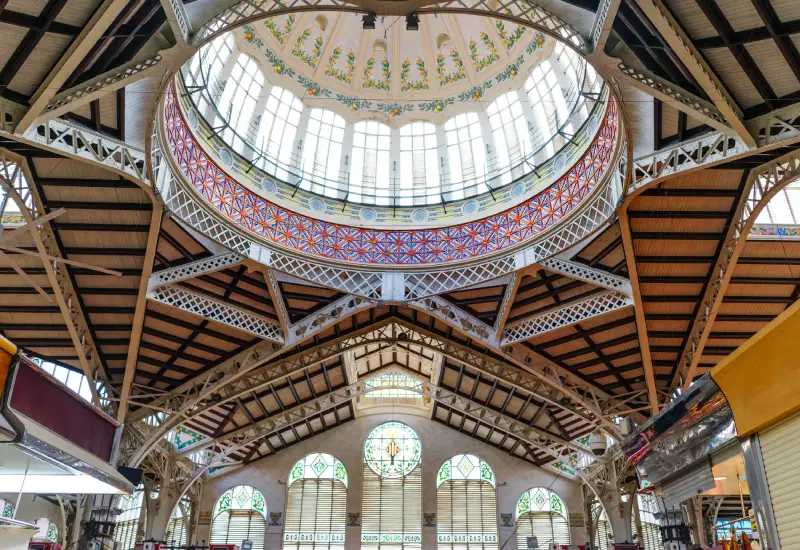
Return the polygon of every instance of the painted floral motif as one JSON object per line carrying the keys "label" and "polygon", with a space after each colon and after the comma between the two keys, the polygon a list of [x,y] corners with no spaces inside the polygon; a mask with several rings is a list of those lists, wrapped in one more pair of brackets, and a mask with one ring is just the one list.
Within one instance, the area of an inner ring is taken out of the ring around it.
{"label": "painted floral motif", "polygon": [[229,490],[222,495],[218,501],[217,506],[217,513],[230,509],[232,505],[233,491]]}
{"label": "painted floral motif", "polygon": [[376,79],[372,77],[376,62],[374,57],[370,57],[365,64],[363,80],[363,87],[366,89],[373,89],[389,91],[390,89],[391,78],[390,65],[388,59],[384,58],[381,62],[381,79]]}
{"label": "painted floral motif", "polygon": [[459,54],[455,49],[451,49],[449,53],[449,57],[452,61],[453,69],[450,73],[447,73],[446,64],[446,56],[442,53],[437,54],[437,76],[441,86],[442,86],[462,80],[467,77],[463,62],[460,58]]}
{"label": "painted floral motif", "polygon": [[393,117],[401,116],[402,114],[413,111],[413,104],[403,103],[405,104],[395,103],[378,103],[376,107],[378,111],[388,114]]}
{"label": "painted floral motif", "polygon": [[296,18],[295,14],[289,14],[283,26],[279,26],[278,17],[267,18],[264,22],[265,27],[269,30],[271,35],[281,44],[283,44],[291,32],[293,28]]}
{"label": "painted floral motif", "polygon": [[[508,50],[512,49],[516,43],[520,40],[527,30],[527,27],[516,25],[514,31],[510,31],[506,28],[504,20],[496,20],[496,27],[504,44]],[[511,10],[506,10],[506,15],[512,15]]]}
{"label": "painted floral motif", "polygon": [[427,90],[429,87],[428,71],[423,60],[418,57],[416,61],[416,64],[419,80],[409,80],[411,68],[411,63],[409,59],[405,59],[402,64],[400,77],[401,83],[401,91],[405,91],[414,90],[412,91]]}
{"label": "painted floral motif", "polygon": [[315,69],[322,54],[323,37],[321,34],[317,36],[310,54],[305,51],[304,47],[306,40],[312,35],[312,30],[310,27],[305,29],[298,38],[292,50],[292,55],[298,58],[313,69]]}
{"label": "painted floral motif", "polygon": [[296,75],[295,71],[286,65],[284,61],[267,47],[264,52],[265,56],[272,65],[273,71],[277,74],[293,77]]}
{"label": "painted floral motif", "polygon": [[499,56],[495,45],[486,32],[480,32],[480,38],[485,48],[486,54],[482,56],[478,49],[477,42],[473,39],[470,40],[469,45],[470,56],[477,73],[499,60]]}
{"label": "painted floral motif", "polygon": [[498,83],[508,80],[514,80],[519,73],[520,67],[524,60],[524,56],[519,56],[514,62],[510,64],[501,72],[495,77],[495,81]]}
{"label": "painted floral motif", "polygon": [[247,42],[255,45],[259,48],[265,47],[263,41],[256,35],[254,30],[252,26],[248,25],[243,25],[243,36]]}
{"label": "painted floral motif", "polygon": [[530,42],[526,48],[526,54],[530,54],[534,52],[534,51],[543,47],[545,38],[542,32],[537,32],[533,40]]}
{"label": "painted floral motif", "polygon": [[493,473],[490,467],[486,463],[481,461],[480,466],[480,471],[481,479],[485,480],[493,484],[494,484],[494,478]]}
{"label": "painted floral motif", "polygon": [[298,83],[306,90],[309,96],[318,97],[331,97],[333,93],[330,89],[324,88],[312,80],[307,78],[302,75],[298,75],[297,78]]}
{"label": "painted floral motif", "polygon": [[50,523],[48,527],[47,536],[47,540],[53,542],[57,542],[58,538],[58,531],[56,525],[52,523]]}
{"label": "painted floral motif", "polygon": [[257,490],[253,490],[252,503],[252,510],[258,511],[262,513],[262,515],[265,514],[266,507],[264,498],[262,494]]}
{"label": "painted floral motif", "polygon": [[336,46],[333,50],[328,62],[325,72],[325,74],[345,83],[351,84],[355,66],[355,55],[352,50],[347,53],[345,69],[343,70],[336,67],[338,61],[343,52],[342,46]]}
{"label": "painted floral motif", "polygon": [[363,108],[368,108],[372,105],[369,101],[350,96],[346,96],[340,93],[336,93],[336,100],[343,104],[352,112],[356,112]]}
{"label": "painted floral motif", "polygon": [[527,490],[520,498],[518,502],[517,509],[517,514],[518,516],[525,512],[530,511],[530,494]]}
{"label": "painted floral motif", "polygon": [[13,505],[9,502],[5,501],[4,504],[2,513],[2,517],[9,518],[13,518],[14,510],[14,509]]}
{"label": "painted floral motif", "polygon": [[438,473],[438,485],[447,480],[451,479],[451,475],[450,460],[446,460],[440,469]]}
{"label": "painted floral motif", "polygon": [[484,92],[492,86],[492,81],[488,81],[480,85],[459,94],[455,97],[460,101],[479,101],[483,96]]}
{"label": "painted floral motif", "polygon": [[455,104],[454,98],[450,98],[446,98],[442,100],[437,100],[426,102],[422,102],[418,104],[419,110],[427,112],[431,112],[435,114],[439,114],[445,110],[447,106]]}

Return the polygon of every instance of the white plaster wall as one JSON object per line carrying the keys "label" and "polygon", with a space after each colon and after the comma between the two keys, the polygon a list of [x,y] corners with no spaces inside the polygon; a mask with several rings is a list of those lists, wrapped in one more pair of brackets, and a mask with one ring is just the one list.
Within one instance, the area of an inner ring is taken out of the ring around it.
{"label": "white plaster wall", "polygon": [[[362,417],[230,473],[209,481],[204,488],[200,511],[211,512],[217,499],[225,490],[238,485],[250,485],[263,492],[269,512],[283,512],[286,492],[285,482],[292,466],[303,456],[311,452],[326,452],[335,456],[345,465],[349,479],[347,511],[360,512],[362,495],[363,443],[370,431],[379,424],[390,420],[403,422],[412,427],[419,435],[422,445],[423,489],[423,512],[436,512],[436,475],[444,461],[456,454],[469,453],[479,456],[491,466],[497,479],[498,521],[501,513],[513,513],[519,496],[527,489],[536,486],[548,487],[562,498],[570,512],[582,512],[581,492],[579,483],[513,457],[507,453],[425,418],[400,414],[387,414]],[[282,527],[268,527],[265,548],[269,550],[281,548]],[[346,549],[360,548],[360,527],[348,527],[346,533]],[[436,548],[436,528],[423,528],[423,548]],[[572,540],[573,544],[583,544],[585,536],[582,528],[572,528]],[[208,540],[209,525],[199,525],[196,541]],[[501,544],[513,533],[513,528],[500,528],[499,532]],[[516,548],[512,542],[508,548]]]}

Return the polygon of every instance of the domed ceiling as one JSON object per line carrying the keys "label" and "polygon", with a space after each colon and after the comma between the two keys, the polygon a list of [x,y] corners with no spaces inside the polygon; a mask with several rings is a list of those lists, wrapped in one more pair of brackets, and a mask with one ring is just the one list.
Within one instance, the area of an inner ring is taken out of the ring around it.
{"label": "domed ceiling", "polygon": [[421,15],[418,31],[408,31],[403,17],[377,17],[375,30],[363,30],[362,15],[330,12],[290,14],[267,19],[244,27],[236,32],[237,47],[271,68],[265,67],[269,79],[289,89],[313,104],[351,113],[367,110],[383,113],[390,119],[413,113],[414,119],[430,119],[446,110],[453,115],[466,102],[490,100],[508,90],[518,88],[532,67],[552,53],[554,41],[533,30],[497,19],[464,15]]}

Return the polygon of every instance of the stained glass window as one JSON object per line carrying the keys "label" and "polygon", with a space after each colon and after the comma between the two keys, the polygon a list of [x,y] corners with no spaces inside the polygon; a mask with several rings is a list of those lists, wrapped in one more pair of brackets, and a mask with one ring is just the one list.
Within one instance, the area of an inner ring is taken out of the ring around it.
{"label": "stained glass window", "polygon": [[571,540],[568,519],[568,513],[562,499],[555,493],[546,488],[540,487],[535,487],[523,493],[518,501],[516,509],[518,550],[523,550],[527,548],[527,537],[536,536],[542,546],[547,547],[551,543],[569,545]]}
{"label": "stained glass window", "polygon": [[409,426],[396,422],[389,422],[376,427],[366,439],[364,450],[361,550],[391,549],[396,550],[421,550],[422,504],[421,482],[422,478],[421,455],[421,446],[418,436]]}
{"label": "stained glass window", "polygon": [[443,464],[437,475],[437,540],[439,550],[496,550],[498,546],[497,519],[497,505],[494,473],[487,463],[473,455],[460,454],[453,457]]}
{"label": "stained glass window", "polygon": [[365,398],[369,399],[382,398],[422,399],[422,384],[420,380],[407,374],[400,372],[391,372],[376,376],[365,381]]}
{"label": "stained glass window", "polygon": [[289,473],[283,550],[318,549],[342,550],[344,546],[347,517],[346,507],[348,478],[346,470],[340,461],[331,455],[323,453],[312,453],[304,457],[294,465]]}
{"label": "stained glass window", "polygon": [[263,495],[257,490],[249,486],[237,486],[224,493],[218,500],[214,509],[214,515],[209,542],[213,544],[241,544],[241,540],[251,540],[253,544],[253,550],[264,550],[266,519],[266,505]]}

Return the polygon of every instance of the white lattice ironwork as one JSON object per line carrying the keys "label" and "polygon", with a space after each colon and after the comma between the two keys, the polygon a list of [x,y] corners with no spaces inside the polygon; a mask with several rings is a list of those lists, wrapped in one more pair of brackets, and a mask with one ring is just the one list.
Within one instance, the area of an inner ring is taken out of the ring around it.
{"label": "white lattice ironwork", "polygon": [[715,164],[729,161],[741,155],[748,153],[748,149],[742,142],[723,133],[720,132],[709,134],[680,143],[672,147],[662,149],[651,154],[635,159],[633,164],[632,183],[629,194],[644,188],[667,177],[695,169],[706,168]]}
{"label": "white lattice ironwork", "polygon": [[[35,144],[45,149],[73,158],[99,164],[143,186],[148,186],[146,160],[144,151],[131,146],[122,141],[89,130],[84,127],[59,119],[36,124],[22,136],[22,140]],[[20,139],[20,136],[13,136],[13,139]]]}
{"label": "white lattice ironwork", "polygon": [[626,307],[633,305],[633,300],[629,295],[614,291],[602,293],[546,311],[506,325],[503,332],[501,347],[532,338],[539,335]]}
{"label": "white lattice ironwork", "polygon": [[639,88],[643,88],[645,92],[652,92],[682,105],[684,110],[688,110],[692,116],[701,120],[720,130],[726,130],[732,132],[728,122],[717,107],[676,85],[646,70],[634,68],[620,62],[617,67],[623,75],[631,80],[631,84]]}
{"label": "white lattice ironwork", "polygon": [[317,332],[361,311],[373,307],[376,303],[358,296],[345,296],[308,316],[298,322],[291,325],[288,330],[289,334],[287,342],[287,347],[294,342],[302,340],[310,333]]}
{"label": "white lattice ironwork", "polygon": [[146,75],[145,71],[161,63],[164,59],[164,54],[160,52],[144,59],[133,60],[119,67],[113,69],[91,80],[57,94],[45,107],[44,113],[52,113],[67,108],[71,109],[73,103],[90,95],[95,94],[99,91],[124,81],[132,83],[134,76],[142,77]]}
{"label": "white lattice ironwork", "polygon": [[[446,2],[432,5],[419,9],[417,13],[467,13],[495,17],[533,28],[563,41],[578,51],[585,52],[586,44],[582,35],[560,18],[532,2],[513,0],[501,3],[491,3],[484,0],[453,0]],[[282,2],[269,2],[262,0],[243,0],[214,17],[202,26],[196,34],[193,43],[199,46],[219,35],[244,24],[286,13],[314,10],[333,11],[345,11],[367,13],[365,9],[356,4],[337,0],[289,0]],[[387,5],[383,5],[378,8],[379,15],[405,15],[407,11],[406,7],[397,8]]]}
{"label": "white lattice ironwork", "polygon": [[167,17],[169,23],[177,40],[185,44],[189,43],[191,32],[191,28],[182,0],[161,0],[161,3]]}
{"label": "white lattice ironwork", "polygon": [[591,35],[591,40],[592,52],[597,53],[602,53],[613,26],[614,21],[620,5],[620,0],[602,0],[599,4],[593,24]]}
{"label": "white lattice ironwork", "polygon": [[451,303],[438,296],[430,296],[425,298],[408,302],[408,306],[421,310],[441,320],[447,324],[453,326],[469,336],[489,347],[496,348],[497,344],[494,329]]}
{"label": "white lattice ironwork", "polygon": [[199,276],[216,272],[237,265],[246,259],[243,256],[235,252],[217,255],[185,264],[175,267],[166,269],[152,273],[148,284],[149,288],[154,288],[160,286],[179,282]]}
{"label": "white lattice ironwork", "polygon": [[604,288],[622,292],[628,295],[632,295],[631,286],[630,281],[626,278],[622,277],[594,268],[575,262],[554,257],[551,257],[539,263],[540,266],[549,271],[561,274],[571,278],[579,280]]}
{"label": "white lattice ironwork", "polygon": [[747,126],[751,133],[755,136],[758,146],[761,147],[783,143],[796,142],[800,137],[800,105],[795,104],[782,108],[778,109],[767,115],[748,121]]}
{"label": "white lattice ironwork", "polygon": [[162,285],[148,290],[148,299],[166,304],[209,320],[223,324],[281,344],[284,342],[280,325],[266,318],[230,305],[226,303],[198,293],[193,292],[177,286]]}
{"label": "white lattice ironwork", "polygon": [[678,363],[673,386],[682,383],[687,386],[694,378],[701,356],[737,261],[751,228],[760,212],[772,196],[789,183],[800,177],[800,151],[795,151],[763,166],[751,172],[747,180],[742,196],[739,200],[733,222],[728,229],[723,246],[713,269],[711,280],[707,286],[684,349]]}
{"label": "white lattice ironwork", "polygon": [[[49,258],[64,259],[62,251],[49,224],[45,223],[40,225],[30,233],[40,256],[54,296],[55,301],[58,305],[78,357],[78,361],[84,373],[90,381],[89,387],[93,403],[103,408],[113,416],[113,410],[110,402],[99,397],[98,386],[104,387],[105,394],[109,395],[110,389],[106,387],[106,375],[102,361],[85,316],[81,302],[74,288],[70,274],[63,262],[50,260]],[[13,201],[27,222],[33,221],[38,213],[44,213],[44,208],[38,195],[28,181],[21,164],[14,160],[6,158],[4,150],[0,149],[0,187],[8,198]]]}

